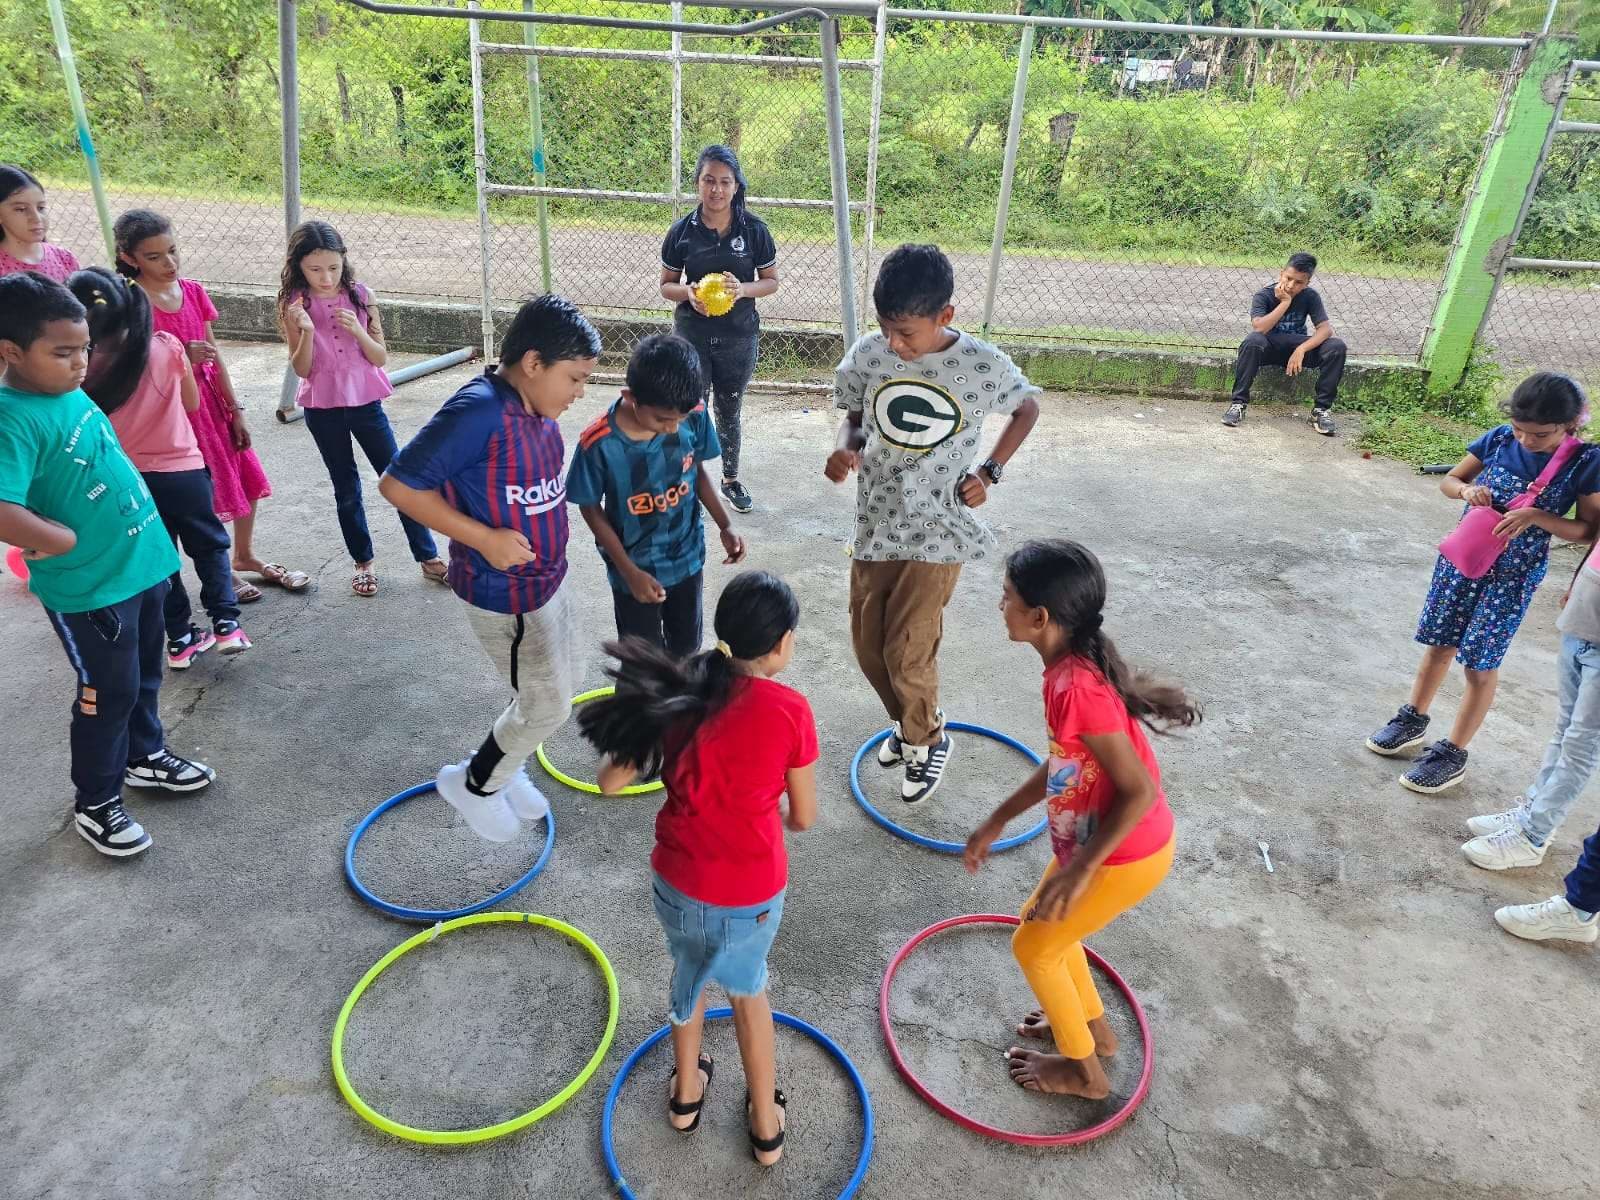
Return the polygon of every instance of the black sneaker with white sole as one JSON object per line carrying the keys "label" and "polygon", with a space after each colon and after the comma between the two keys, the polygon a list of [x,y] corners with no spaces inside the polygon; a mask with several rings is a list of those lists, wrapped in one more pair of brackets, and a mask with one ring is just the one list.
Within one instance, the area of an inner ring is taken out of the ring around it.
{"label": "black sneaker with white sole", "polygon": [[138,788],[152,788],[181,793],[194,792],[209,786],[216,776],[215,771],[206,765],[184,759],[164,748],[147,758],[128,764],[125,775],[125,784]]}
{"label": "black sneaker with white sole", "polygon": [[902,801],[908,805],[920,803],[930,797],[938,788],[953,750],[953,740],[946,729],[937,744],[932,747],[904,744],[904,777],[902,785]]}
{"label": "black sneaker with white sole", "polygon": [[1441,739],[1427,748],[1415,761],[1410,769],[1398,779],[1400,784],[1409,790],[1424,794],[1431,794],[1443,791],[1457,784],[1464,778],[1469,753],[1446,739]]}
{"label": "black sneaker with white sole", "polygon": [[1310,423],[1315,432],[1324,436],[1333,437],[1336,432],[1336,427],[1328,410],[1323,408],[1315,408]]}
{"label": "black sneaker with white sole", "polygon": [[125,813],[120,798],[95,807],[74,809],[74,824],[80,835],[101,854],[116,858],[131,858],[150,848],[152,841],[146,830]]}
{"label": "black sneaker with white sole", "polygon": [[720,491],[737,513],[749,513],[753,508],[753,498],[743,484],[737,480],[724,479],[721,484]]}
{"label": "black sneaker with white sole", "polygon": [[1237,427],[1245,417],[1246,405],[1239,402],[1233,402],[1227,408],[1222,418],[1222,424],[1228,427]]}
{"label": "black sneaker with white sole", "polygon": [[1406,704],[1401,707],[1394,718],[1365,741],[1366,747],[1375,753],[1386,756],[1398,755],[1424,742],[1430,717],[1417,711],[1413,706]]}

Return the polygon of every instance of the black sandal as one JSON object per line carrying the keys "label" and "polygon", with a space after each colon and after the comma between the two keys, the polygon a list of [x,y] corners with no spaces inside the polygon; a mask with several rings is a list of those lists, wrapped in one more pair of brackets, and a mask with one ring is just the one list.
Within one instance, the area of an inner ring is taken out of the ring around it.
{"label": "black sandal", "polygon": [[701,1096],[697,1101],[687,1103],[677,1100],[675,1084],[676,1070],[675,1065],[669,1077],[670,1088],[669,1095],[669,1111],[676,1116],[684,1116],[693,1115],[693,1120],[687,1127],[672,1126],[676,1131],[685,1134],[694,1132],[699,1126],[702,1110],[714,1072],[714,1061],[709,1054],[702,1053],[698,1056],[697,1069],[705,1074],[706,1080]]}
{"label": "black sandal", "polygon": [[[785,1131],[784,1123],[780,1121],[778,1132],[772,1138],[758,1138],[752,1130],[747,1130],[753,1156],[762,1167],[773,1167],[780,1161],[785,1139]],[[774,1103],[786,1112],[786,1096],[781,1089],[774,1089]],[[759,1155],[780,1151],[780,1157],[769,1162],[762,1162]],[[750,1115],[751,1101],[747,1091],[746,1103],[748,1124]]]}

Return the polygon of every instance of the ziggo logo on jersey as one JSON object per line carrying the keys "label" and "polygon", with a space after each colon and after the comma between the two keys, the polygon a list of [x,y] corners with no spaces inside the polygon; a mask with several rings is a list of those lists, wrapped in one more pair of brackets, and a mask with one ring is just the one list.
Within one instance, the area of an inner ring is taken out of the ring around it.
{"label": "ziggo logo on jersey", "polygon": [[661,493],[641,493],[629,497],[627,502],[629,513],[639,516],[665,512],[681,503],[691,492],[691,484],[685,480]]}

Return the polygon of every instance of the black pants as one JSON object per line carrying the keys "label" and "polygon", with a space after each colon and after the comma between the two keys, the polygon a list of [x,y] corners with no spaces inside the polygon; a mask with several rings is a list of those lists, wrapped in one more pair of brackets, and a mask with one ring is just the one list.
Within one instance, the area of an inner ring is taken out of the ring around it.
{"label": "black pants", "polygon": [[[1309,335],[1273,332],[1269,334],[1253,333],[1244,340],[1238,351],[1232,402],[1248,404],[1250,389],[1260,368],[1265,365],[1285,366],[1294,350],[1309,339]],[[1315,391],[1315,406],[1319,409],[1331,409],[1345,368],[1347,348],[1342,339],[1331,337],[1305,354],[1304,367],[1319,371]]]}
{"label": "black pants", "polygon": [[673,656],[684,657],[700,651],[703,633],[702,603],[703,581],[701,571],[667,588],[665,601],[660,604],[642,604],[626,592],[613,590],[616,624],[619,637],[637,636],[664,648]]}
{"label": "black pants", "polygon": [[[201,585],[200,602],[212,622],[237,621],[241,615],[232,581],[230,536],[215,513],[211,475],[206,468],[184,471],[142,473],[166,528],[193,563]],[[164,609],[166,635],[170,639],[185,637],[190,627],[193,611],[180,571],[172,575]]]}
{"label": "black pants", "polygon": [[755,369],[758,351],[758,334],[730,338],[708,336],[693,327],[682,325],[676,331],[696,346],[701,360],[704,394],[711,407],[722,452],[722,474],[724,479],[737,479],[740,463],[742,398]]}
{"label": "black pants", "polygon": [[161,750],[166,744],[157,706],[166,652],[162,614],[168,582],[164,580],[118,604],[85,613],[47,613],[78,679],[70,729],[71,774],[78,809],[96,807],[120,796],[127,766]]}

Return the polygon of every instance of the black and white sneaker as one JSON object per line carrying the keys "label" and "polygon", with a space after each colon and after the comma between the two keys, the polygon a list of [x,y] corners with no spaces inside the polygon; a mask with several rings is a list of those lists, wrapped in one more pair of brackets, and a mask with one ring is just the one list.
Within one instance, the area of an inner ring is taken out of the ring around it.
{"label": "black and white sneaker", "polygon": [[953,740],[946,729],[939,742],[932,747],[908,744],[903,744],[904,764],[904,777],[902,785],[902,801],[907,804],[916,804],[925,800],[935,792],[942,781],[943,774],[953,750]]}
{"label": "black and white sneaker", "polygon": [[1237,427],[1244,419],[1246,407],[1244,403],[1233,402],[1227,408],[1222,418],[1222,424],[1228,427]]}
{"label": "black and white sneaker", "polygon": [[207,765],[183,759],[164,748],[147,758],[127,765],[124,782],[129,786],[139,788],[157,788],[168,791],[184,793],[198,791],[208,786],[216,777],[215,771]]}
{"label": "black and white sneaker", "polygon": [[1312,428],[1319,434],[1330,437],[1334,436],[1337,430],[1328,409],[1315,408],[1310,421]]}
{"label": "black and white sneaker", "polygon": [[1430,720],[1430,716],[1418,712],[1413,706],[1406,704],[1401,707],[1394,718],[1365,741],[1366,747],[1375,753],[1386,756],[1396,756],[1422,743]]}
{"label": "black and white sneaker", "polygon": [[724,479],[721,484],[721,492],[736,512],[743,514],[752,511],[754,503],[751,495],[740,481]]}
{"label": "black and white sneaker", "polygon": [[904,744],[902,738],[902,730],[899,722],[894,722],[888,735],[879,746],[876,757],[879,765],[886,768],[901,764],[904,759]]}
{"label": "black and white sneaker", "polygon": [[81,836],[101,854],[116,858],[127,858],[135,856],[150,848],[152,840],[146,831],[126,814],[119,798],[95,807],[76,809],[74,815],[75,827]]}
{"label": "black and white sneaker", "polygon": [[1409,790],[1424,794],[1433,794],[1454,786],[1464,778],[1469,753],[1446,739],[1441,739],[1427,748],[1407,772],[1399,778],[1400,784]]}

